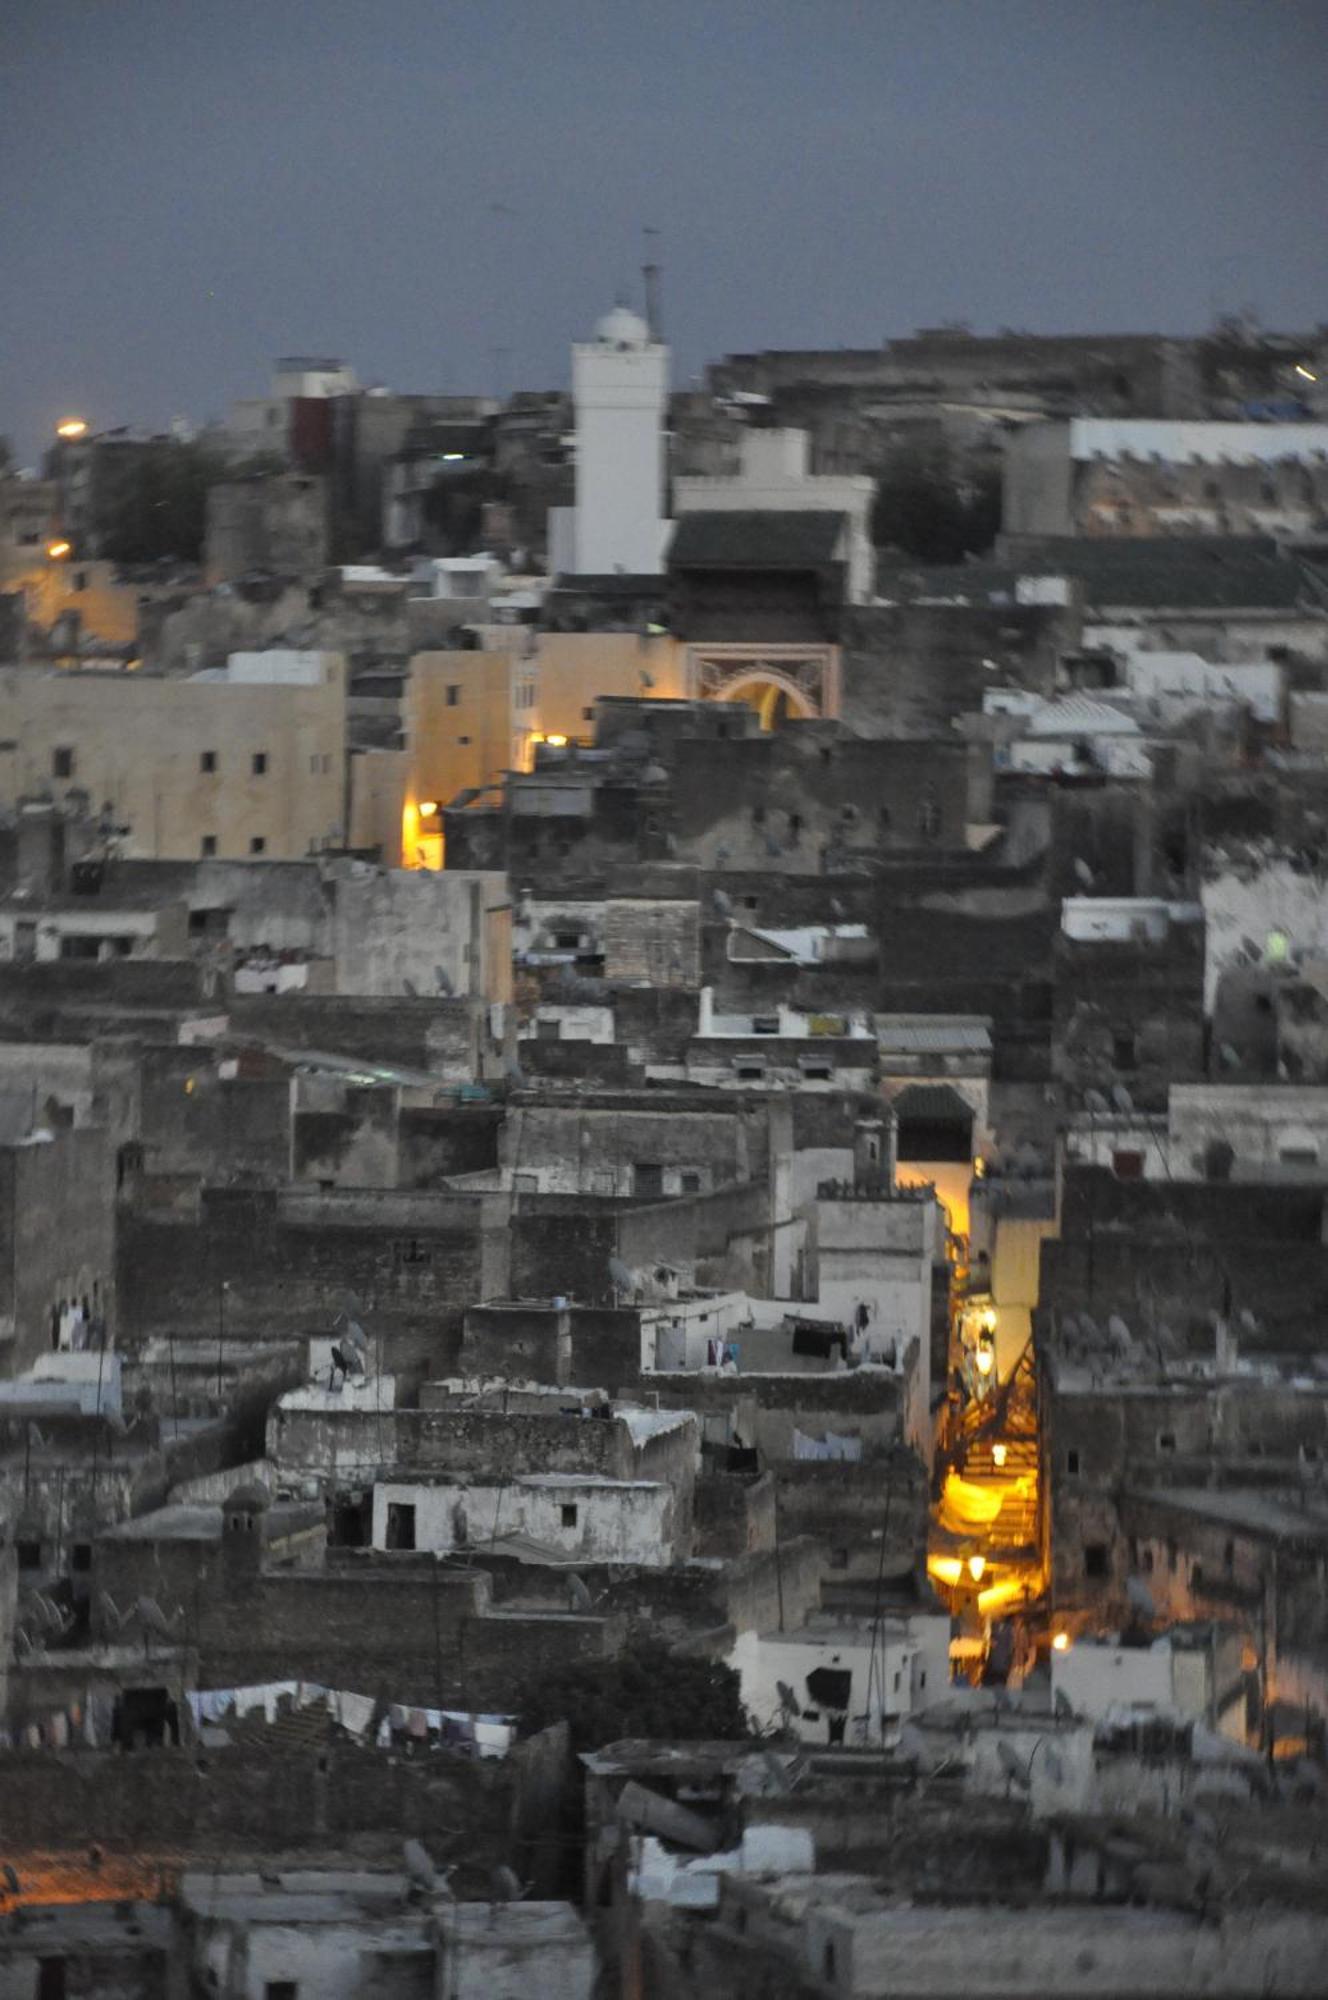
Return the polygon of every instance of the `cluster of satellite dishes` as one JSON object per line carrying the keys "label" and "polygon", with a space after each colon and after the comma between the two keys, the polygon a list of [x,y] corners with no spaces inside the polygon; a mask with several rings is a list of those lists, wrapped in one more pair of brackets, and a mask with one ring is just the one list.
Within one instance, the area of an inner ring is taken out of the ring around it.
{"label": "cluster of satellite dishes", "polygon": [[608,1260],[607,1271],[616,1304],[625,1299],[637,1303],[661,1303],[677,1298],[677,1274],[671,1267],[662,1264],[632,1269],[615,1253]]}
{"label": "cluster of satellite dishes", "polygon": [[[454,1862],[441,1869],[434,1862],[421,1841],[410,1837],[403,1843],[402,1856],[411,1899],[417,1900],[441,1894],[456,1901],[451,1879],[460,1864]],[[491,1871],[489,1881],[490,1920],[494,1919],[498,1905],[521,1901],[527,1897],[533,1883],[523,1883],[511,1867],[503,1862]]]}
{"label": "cluster of satellite dishes", "polygon": [[23,1605],[24,1622],[16,1626],[14,1636],[16,1648],[21,1655],[46,1650],[49,1642],[59,1643],[69,1636],[75,1626],[77,1615],[73,1608],[64,1606],[41,1591],[34,1591],[25,1597]]}
{"label": "cluster of satellite dishes", "polygon": [[1109,1115],[1113,1112],[1128,1116],[1134,1113],[1136,1108],[1132,1096],[1123,1084],[1115,1083],[1110,1088],[1109,1096],[1096,1088],[1090,1087],[1083,1091],[1083,1104],[1088,1111],[1096,1115]]}
{"label": "cluster of satellite dishes", "polygon": [[137,1628],[143,1637],[145,1652],[150,1649],[152,1639],[156,1638],[170,1644],[178,1644],[184,1636],[186,1617],[183,1607],[177,1607],[173,1615],[168,1617],[154,1598],[141,1594],[122,1612],[108,1592],[102,1591],[98,1597],[98,1611],[103,1632],[108,1640]]}
{"label": "cluster of satellite dishes", "polygon": [[1062,1347],[1068,1358],[1099,1361],[1108,1354],[1125,1361],[1138,1353],[1135,1339],[1128,1325],[1118,1313],[1112,1312],[1102,1324],[1086,1311],[1061,1313],[1058,1322],[1058,1330]]}

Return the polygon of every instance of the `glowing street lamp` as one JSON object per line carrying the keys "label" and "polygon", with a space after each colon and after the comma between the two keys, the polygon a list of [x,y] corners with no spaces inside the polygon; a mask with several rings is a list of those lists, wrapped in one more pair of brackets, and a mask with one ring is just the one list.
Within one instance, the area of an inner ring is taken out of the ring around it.
{"label": "glowing street lamp", "polygon": [[439,810],[439,805],[437,801],[431,800],[422,801],[419,807],[420,818],[437,816]]}
{"label": "glowing street lamp", "polygon": [[999,1469],[1004,1467],[1007,1459],[1007,1446],[1002,1442],[996,1442],[992,1448],[992,1456],[994,1465]]}
{"label": "glowing street lamp", "polygon": [[1066,1631],[1060,1630],[1055,1633],[1052,1639],[1052,1646],[1055,1651],[1063,1653],[1068,1650],[1070,1642],[1069,1635]]}
{"label": "glowing street lamp", "polygon": [[72,554],[72,544],[66,539],[61,538],[50,541],[46,546],[45,552],[48,559],[55,561],[66,559]]}
{"label": "glowing street lamp", "polygon": [[66,440],[75,440],[81,438],[87,434],[89,427],[87,421],[76,417],[69,417],[62,420],[57,426],[57,436]]}
{"label": "glowing street lamp", "polygon": [[995,1358],[994,1348],[989,1341],[983,1341],[976,1347],[974,1357],[975,1365],[979,1374],[984,1377],[989,1376],[993,1370]]}
{"label": "glowing street lamp", "polygon": [[986,1568],[986,1557],[979,1553],[975,1553],[968,1558],[967,1567],[970,1577],[975,1584],[980,1583]]}

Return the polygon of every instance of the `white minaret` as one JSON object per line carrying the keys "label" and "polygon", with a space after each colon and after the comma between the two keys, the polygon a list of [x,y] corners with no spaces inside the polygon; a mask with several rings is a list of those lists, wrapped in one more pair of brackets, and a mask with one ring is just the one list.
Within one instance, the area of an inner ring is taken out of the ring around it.
{"label": "white minaret", "polygon": [[575,569],[582,574],[658,574],[662,568],[666,525],[664,515],[664,425],[670,358],[668,346],[654,339],[646,323],[626,307],[617,306],[598,323],[593,341],[573,344],[573,377],[576,437]]}

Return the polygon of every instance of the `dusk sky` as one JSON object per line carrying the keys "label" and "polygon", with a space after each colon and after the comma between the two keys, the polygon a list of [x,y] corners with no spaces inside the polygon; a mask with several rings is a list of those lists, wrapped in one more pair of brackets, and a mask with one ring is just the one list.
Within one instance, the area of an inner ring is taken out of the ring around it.
{"label": "dusk sky", "polygon": [[1255,305],[1265,325],[1300,329],[1328,316],[1324,256],[1328,161],[1328,6],[1305,0],[635,0],[9,0],[0,58],[0,428],[31,459],[61,414],[77,411],[99,427],[221,415],[233,397],[263,393],[274,355],[304,351],[344,356],[364,378],[404,390],[466,392],[563,384],[570,340],[584,335],[620,289],[638,298],[643,224],[658,228],[665,320],[680,384],[726,350],[765,346],[864,345],[953,317],[980,329],[1200,331],[1219,308]]}

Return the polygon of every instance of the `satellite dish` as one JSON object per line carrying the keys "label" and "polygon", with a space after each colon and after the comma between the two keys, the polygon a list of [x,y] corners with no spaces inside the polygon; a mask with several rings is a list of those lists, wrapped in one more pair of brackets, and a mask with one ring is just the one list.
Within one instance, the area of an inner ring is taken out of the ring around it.
{"label": "satellite dish", "polygon": [[711,893],[711,899],[712,907],[716,915],[723,917],[731,916],[733,907],[731,898],[721,889],[715,888]]}
{"label": "satellite dish", "polygon": [[437,991],[441,996],[450,997],[454,994],[453,984],[446,970],[440,966],[435,966],[434,973]]}
{"label": "satellite dish", "polygon": [[176,1635],[174,1627],[168,1619],[155,1599],[147,1596],[140,1596],[135,1602],[134,1613],[145,1630],[153,1632],[162,1637],[172,1638]]}
{"label": "satellite dish", "polygon": [[594,1610],[594,1600],[584,1580],[574,1572],[568,1575],[567,1584],[568,1598],[570,1607],[574,1612],[584,1615],[590,1615]]}
{"label": "satellite dish", "polygon": [[612,1284],[617,1291],[633,1292],[636,1288],[634,1274],[618,1255],[611,1255],[608,1261],[608,1273]]}
{"label": "satellite dish", "polygon": [[1127,1352],[1133,1344],[1132,1337],[1128,1326],[1118,1314],[1112,1313],[1107,1320],[1107,1334],[1113,1345],[1121,1352]]}
{"label": "satellite dish", "polygon": [[1131,1093],[1122,1085],[1116,1082],[1111,1089],[1111,1099],[1116,1110],[1124,1114],[1132,1114],[1135,1108]]}
{"label": "satellite dish", "polygon": [[437,1886],[437,1871],[430,1857],[420,1841],[411,1837],[404,1842],[402,1854],[405,1869],[412,1887],[431,1893]]}
{"label": "satellite dish", "polygon": [[1094,886],[1096,879],[1093,869],[1082,857],[1075,857],[1073,863],[1073,871],[1079,884],[1086,889],[1090,889]]}
{"label": "satellite dish", "polygon": [[1098,1342],[1101,1337],[1100,1330],[1094,1318],[1086,1312],[1081,1312],[1079,1316],[1079,1327],[1081,1335],[1090,1342]]}
{"label": "satellite dish", "polygon": [[1145,1619],[1152,1620],[1157,1616],[1156,1609],[1152,1595],[1143,1579],[1135,1574],[1126,1577],[1126,1595],[1132,1609]]}
{"label": "satellite dish", "polygon": [[415,998],[419,997],[418,989],[412,980],[407,977],[403,976],[402,983],[404,994],[408,997]]}
{"label": "satellite dish", "polygon": [[1028,1774],[1023,1764],[1009,1743],[1001,1739],[997,1745],[998,1754],[1002,1768],[1009,1780],[1026,1788],[1029,1783]]}
{"label": "satellite dish", "polygon": [[1044,1752],[1044,1765],[1056,1786],[1061,1786],[1064,1782],[1064,1769],[1060,1758],[1049,1745]]}
{"label": "satellite dish", "polygon": [[348,1319],[344,1339],[354,1347],[361,1350],[366,1350],[368,1343],[364,1328],[355,1319]]}
{"label": "satellite dish", "polygon": [[1110,1109],[1108,1101],[1102,1092],[1094,1088],[1084,1090],[1083,1101],[1086,1108],[1095,1113],[1108,1113]]}
{"label": "satellite dish", "polygon": [[785,1681],[777,1681],[777,1691],[780,1702],[781,1711],[791,1718],[798,1718],[801,1714],[801,1709],[793,1689]]}
{"label": "satellite dish", "polygon": [[490,1888],[491,1900],[496,1903],[506,1903],[520,1901],[525,1892],[524,1888],[515,1872],[506,1864],[499,1864],[492,1872],[490,1878]]}

